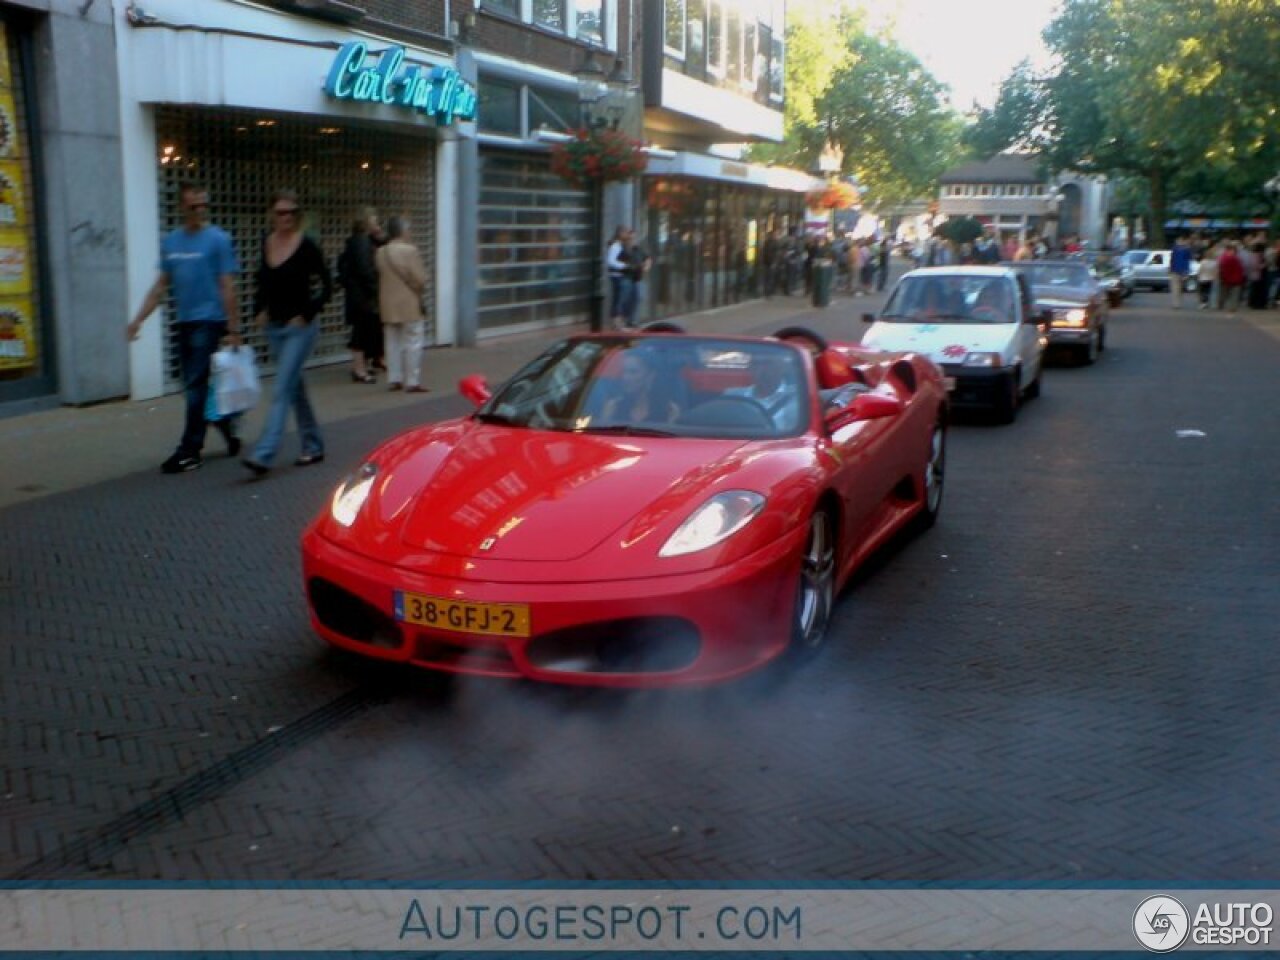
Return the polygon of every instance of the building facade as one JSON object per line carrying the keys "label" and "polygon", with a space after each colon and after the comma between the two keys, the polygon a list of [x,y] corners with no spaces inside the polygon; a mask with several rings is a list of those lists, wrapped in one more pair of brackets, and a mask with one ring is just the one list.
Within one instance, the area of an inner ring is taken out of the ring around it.
{"label": "building facade", "polygon": [[773,230],[803,229],[806,192],[822,184],[807,174],[742,162],[716,145],[782,141],[786,53],[784,0],[644,0],[643,53],[644,139],[666,148],[651,160],[636,200],[646,245],[655,258],[642,305],[646,317],[659,318],[732,303],[763,295],[765,240]]}
{"label": "building facade", "polygon": [[948,217],[972,217],[989,226],[1002,242],[1010,238],[1020,242],[1031,234],[1055,240],[1077,235],[1095,248],[1102,248],[1106,235],[1107,189],[1106,180],[1080,176],[1067,172],[1054,175],[1045,170],[1038,157],[1026,154],[999,154],[985,161],[963,165],[946,172],[940,177],[939,214]]}
{"label": "building facade", "polygon": [[9,0],[0,3],[0,414],[64,403],[85,403],[127,393],[127,356],[121,331],[125,234],[118,187],[122,178],[111,9],[74,0]]}
{"label": "building facade", "polygon": [[[115,3],[123,158],[129,304],[139,304],[155,275],[160,237],[180,224],[178,184],[191,179],[210,190],[210,220],[231,233],[243,273],[239,287],[243,317],[249,315],[270,197],[279,187],[297,189],[305,214],[305,230],[319,241],[332,267],[349,231],[355,209],[364,206],[407,216],[429,272],[427,344],[454,343],[457,132],[475,112],[474,92],[456,73],[444,1],[410,4],[389,0],[246,3],[235,0],[149,0],[144,10],[119,0]],[[164,323],[149,323],[132,349],[129,392],[137,398],[180,389],[172,312],[166,309]],[[312,362],[319,364],[346,358],[348,333],[337,295],[319,317],[320,335]],[[260,332],[252,335],[264,365],[269,362]]]}
{"label": "building facade", "polygon": [[474,290],[474,305],[465,302],[458,319],[464,342],[528,330],[589,321],[603,249],[599,200],[590,187],[570,185],[551,171],[552,144],[583,124],[577,72],[591,56],[603,71],[631,63],[634,29],[632,0],[465,0],[452,8],[460,23],[459,54],[473,60],[480,100],[474,180],[464,179],[461,203],[476,216],[470,246],[475,266],[474,278],[464,278],[462,286]]}

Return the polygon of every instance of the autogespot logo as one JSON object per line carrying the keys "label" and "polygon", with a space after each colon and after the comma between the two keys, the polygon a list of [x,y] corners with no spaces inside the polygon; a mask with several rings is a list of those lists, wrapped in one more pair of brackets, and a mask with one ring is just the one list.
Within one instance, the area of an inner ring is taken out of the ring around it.
{"label": "autogespot logo", "polygon": [[1133,931],[1139,942],[1148,950],[1159,953],[1171,952],[1181,946],[1189,933],[1190,917],[1184,906],[1177,899],[1164,895],[1156,895],[1146,899],[1138,906],[1133,918]]}

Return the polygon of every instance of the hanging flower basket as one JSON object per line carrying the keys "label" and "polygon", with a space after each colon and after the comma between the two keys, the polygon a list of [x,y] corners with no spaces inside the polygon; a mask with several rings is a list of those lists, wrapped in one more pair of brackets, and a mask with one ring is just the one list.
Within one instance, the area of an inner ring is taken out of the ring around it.
{"label": "hanging flower basket", "polygon": [[551,157],[551,171],[574,186],[582,186],[595,182],[610,182],[630,180],[645,171],[649,158],[643,150],[643,144],[628,137],[622,132],[608,128],[593,128],[574,131],[571,139],[552,148]]}
{"label": "hanging flower basket", "polygon": [[811,191],[806,195],[806,201],[809,208],[815,210],[828,210],[847,209],[853,206],[858,202],[859,196],[857,190],[849,184],[841,182],[835,182],[828,185],[823,189]]}

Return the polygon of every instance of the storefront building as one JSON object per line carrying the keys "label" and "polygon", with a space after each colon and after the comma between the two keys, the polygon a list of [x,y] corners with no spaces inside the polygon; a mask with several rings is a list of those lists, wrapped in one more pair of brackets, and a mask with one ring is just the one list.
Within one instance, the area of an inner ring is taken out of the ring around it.
{"label": "storefront building", "polygon": [[[0,2],[0,416],[59,403],[87,403],[123,393],[122,365],[103,367],[103,322],[119,319],[111,310],[123,302],[121,272],[124,243],[118,202],[120,171],[114,56],[109,9],[92,9],[71,0]],[[116,357],[123,359],[123,337],[113,329]]]}
{"label": "storefront building", "polygon": [[[448,42],[431,43],[427,31],[387,31],[395,25],[361,18],[345,24],[310,19],[231,0],[149,0],[144,18],[118,3],[119,55],[125,161],[130,305],[139,304],[155,275],[159,239],[180,224],[178,185],[185,180],[198,182],[210,191],[210,220],[230,233],[243,270],[239,288],[242,318],[249,317],[270,195],[279,188],[295,188],[305,211],[305,229],[319,241],[332,268],[348,234],[355,210],[364,206],[407,217],[429,272],[427,345],[454,343],[456,308],[456,129],[475,118],[475,89],[456,74]],[[149,323],[132,353],[131,395],[142,398],[180,389],[171,313],[167,309],[164,323]],[[341,295],[336,295],[319,318],[320,336],[311,363],[333,363],[348,357]],[[266,366],[264,335],[250,336]]]}
{"label": "storefront building", "polygon": [[654,255],[644,303],[644,319],[655,319],[726,305],[765,295],[765,242],[771,232],[802,228],[805,214],[804,193],[814,185],[807,174],[687,153],[677,153],[673,158],[652,158],[644,183],[645,235]]}
{"label": "storefront building", "polygon": [[713,153],[714,144],[782,141],[785,61],[785,3],[748,0],[653,0],[645,7],[643,54],[644,138],[666,149],[651,160],[640,193],[644,242],[655,259],[641,306],[645,320],[731,304],[764,295],[764,241],[773,230],[804,229],[804,193],[822,184],[806,173],[747,163]]}
{"label": "storefront building", "polygon": [[463,313],[458,323],[473,327],[477,339],[589,321],[591,315],[593,283],[598,277],[597,257],[602,256],[600,209],[590,187],[571,184],[551,172],[551,145],[584,122],[575,73],[591,51],[605,66],[629,55],[631,3],[616,0],[488,0],[479,5],[462,40],[474,53],[479,99],[474,314]]}

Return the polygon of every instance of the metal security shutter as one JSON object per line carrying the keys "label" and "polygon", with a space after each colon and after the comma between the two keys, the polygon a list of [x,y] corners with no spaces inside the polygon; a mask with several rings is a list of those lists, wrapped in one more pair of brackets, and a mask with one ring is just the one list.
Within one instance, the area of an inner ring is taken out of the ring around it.
{"label": "metal security shutter", "polygon": [[[426,260],[428,280],[427,304],[434,303],[435,244],[434,143],[428,137],[316,118],[302,119],[255,112],[164,107],[157,109],[156,121],[162,233],[181,226],[177,185],[190,178],[209,189],[210,221],[230,233],[243,271],[239,287],[242,319],[249,319],[262,238],[268,229],[268,204],[274,190],[284,187],[296,189],[306,213],[305,230],[320,242],[332,272],[350,229],[353,210],[362,205],[374,206],[384,218],[396,212],[410,217],[413,239]],[[321,331],[310,365],[339,362],[348,356],[342,294],[335,282],[335,295],[320,317]],[[169,390],[182,389],[170,308],[165,315],[169,328],[166,379]],[[266,370],[270,369],[264,334],[254,331],[249,338]],[[434,316],[428,318],[426,343],[434,343]]]}
{"label": "metal security shutter", "polygon": [[521,325],[542,326],[581,321],[588,319],[594,238],[590,191],[573,187],[551,172],[547,155],[481,151],[479,226],[479,328],[484,329]]}

